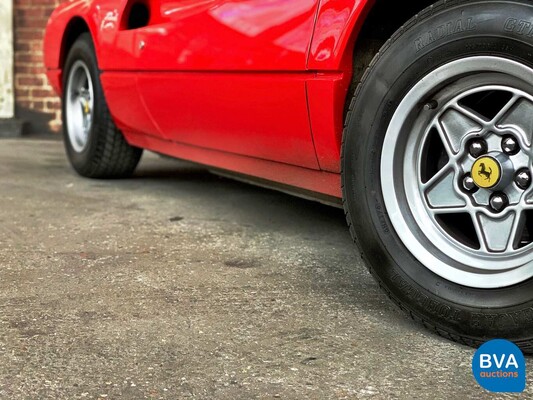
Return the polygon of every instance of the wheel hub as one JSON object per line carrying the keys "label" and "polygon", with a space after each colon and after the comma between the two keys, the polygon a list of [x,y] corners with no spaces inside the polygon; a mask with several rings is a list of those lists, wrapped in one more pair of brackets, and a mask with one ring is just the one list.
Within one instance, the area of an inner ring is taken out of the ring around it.
{"label": "wheel hub", "polygon": [[[522,149],[514,137],[507,136],[501,139],[501,135],[491,132],[486,135],[488,142],[496,143],[501,140],[503,151],[492,151],[487,153],[488,146],[484,140],[477,140],[470,144],[469,148],[464,151],[465,155],[458,167],[469,170],[459,183],[470,197],[473,206],[486,208],[490,211],[500,213],[510,206],[515,206],[519,204],[525,191],[530,188],[531,172],[529,165],[529,154],[533,151],[529,147]],[[471,159],[474,152],[477,156],[470,170]],[[481,153],[477,150],[481,148],[486,150]]]}

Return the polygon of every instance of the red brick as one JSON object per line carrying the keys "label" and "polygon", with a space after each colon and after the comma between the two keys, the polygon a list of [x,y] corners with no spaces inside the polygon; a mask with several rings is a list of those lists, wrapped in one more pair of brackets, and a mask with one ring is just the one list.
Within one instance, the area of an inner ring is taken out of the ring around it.
{"label": "red brick", "polygon": [[20,63],[16,65],[16,72],[18,75],[25,74],[32,74],[32,75],[45,73],[45,70],[43,66],[28,66],[21,63]]}
{"label": "red brick", "polygon": [[29,75],[17,75],[15,81],[17,87],[39,87],[43,86],[44,82],[44,80],[42,77]]}
{"label": "red brick", "polygon": [[49,16],[58,4],[65,0],[14,0],[14,26],[15,72],[15,98],[17,106],[26,109],[30,108],[36,112],[41,112],[52,117],[48,127],[52,131],[60,130],[61,123],[60,102],[46,80],[43,62],[42,43],[44,32]]}
{"label": "red brick", "polygon": [[17,100],[28,99],[29,99],[30,93],[30,89],[22,88],[15,88],[15,95],[17,99]]}
{"label": "red brick", "polygon": [[32,105],[31,107],[36,111],[44,111],[44,104],[46,104],[42,101],[32,101]]}
{"label": "red brick", "polygon": [[56,111],[60,110],[61,106],[59,99],[55,98],[57,99],[47,100],[46,103],[46,109],[50,111]]}
{"label": "red brick", "polygon": [[31,50],[31,43],[26,41],[20,41],[16,43],[15,47],[15,51],[20,52],[18,51],[26,52]]}
{"label": "red brick", "polygon": [[42,40],[44,33],[45,32],[38,29],[25,30],[17,29],[16,27],[15,32],[15,40],[16,42],[20,40]]}
{"label": "red brick", "polygon": [[31,104],[31,101],[28,99],[21,100],[23,99],[17,99],[16,104],[21,107],[26,108],[30,108]]}
{"label": "red brick", "polygon": [[45,99],[50,97],[53,95],[53,91],[51,90],[40,89],[36,88],[32,88],[31,90],[31,94],[32,98],[36,99],[37,98],[41,98]]}
{"label": "red brick", "polygon": [[42,55],[43,44],[42,41],[32,41],[31,44],[31,51],[34,52],[41,52]]}
{"label": "red brick", "polygon": [[19,52],[15,54],[15,62],[22,63],[38,63],[42,62],[43,55],[38,53],[23,53]]}

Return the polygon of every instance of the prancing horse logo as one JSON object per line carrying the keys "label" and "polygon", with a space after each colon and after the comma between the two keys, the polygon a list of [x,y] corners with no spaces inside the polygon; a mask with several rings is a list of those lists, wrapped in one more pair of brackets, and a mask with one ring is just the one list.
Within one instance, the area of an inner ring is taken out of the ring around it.
{"label": "prancing horse logo", "polygon": [[486,181],[491,181],[492,179],[492,175],[493,171],[492,168],[489,167],[487,168],[484,162],[480,164],[480,169],[478,172],[479,176],[480,176],[484,177]]}
{"label": "prancing horse logo", "polygon": [[495,187],[501,179],[501,166],[498,161],[494,158],[490,156],[486,156],[478,159],[474,164],[471,170],[471,176],[478,187],[487,189]]}

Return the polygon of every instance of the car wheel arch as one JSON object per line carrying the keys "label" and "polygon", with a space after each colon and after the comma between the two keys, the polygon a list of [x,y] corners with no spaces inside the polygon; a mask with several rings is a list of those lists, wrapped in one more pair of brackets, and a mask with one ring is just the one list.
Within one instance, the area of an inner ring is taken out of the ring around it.
{"label": "car wheel arch", "polygon": [[88,32],[92,36],[89,26],[84,18],[78,16],[72,18],[68,23],[64,31],[63,36],[61,41],[60,56],[59,64],[62,69],[69,51],[72,46],[81,35]]}
{"label": "car wheel arch", "polygon": [[434,4],[435,0],[414,0],[406,4],[403,2],[392,2],[388,0],[375,0],[370,2],[364,22],[361,26],[354,25],[351,29],[350,38],[346,43],[340,58],[340,65],[342,69],[349,70],[352,75],[351,84],[347,94],[346,106],[344,110],[344,119],[349,106],[349,101],[353,97],[356,88],[366,70],[375,56],[386,42],[397,30],[417,13],[429,6]]}

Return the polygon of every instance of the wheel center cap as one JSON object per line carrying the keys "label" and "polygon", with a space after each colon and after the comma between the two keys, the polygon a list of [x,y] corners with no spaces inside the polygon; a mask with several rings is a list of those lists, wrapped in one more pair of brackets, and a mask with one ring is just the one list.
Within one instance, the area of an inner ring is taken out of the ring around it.
{"label": "wheel center cap", "polygon": [[82,109],[83,114],[86,115],[90,113],[90,105],[89,101],[85,98],[84,97],[80,97],[80,101]]}
{"label": "wheel center cap", "polygon": [[488,156],[484,156],[476,160],[471,171],[471,175],[476,185],[480,188],[489,189],[497,186],[501,179],[502,175],[502,168],[500,163],[495,158]]}

